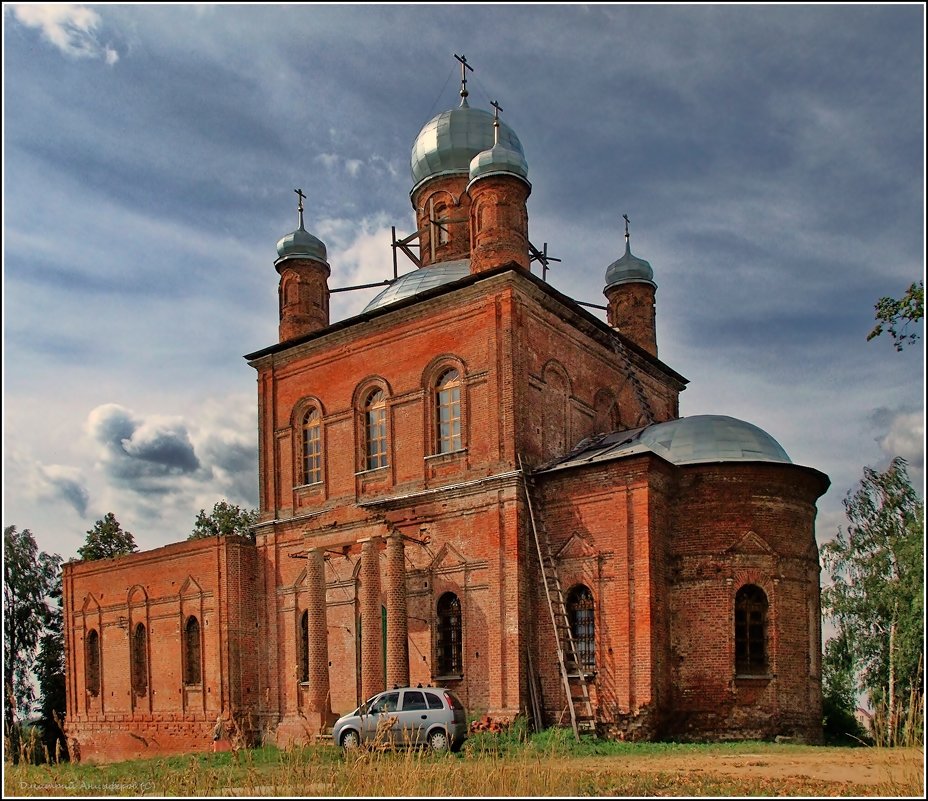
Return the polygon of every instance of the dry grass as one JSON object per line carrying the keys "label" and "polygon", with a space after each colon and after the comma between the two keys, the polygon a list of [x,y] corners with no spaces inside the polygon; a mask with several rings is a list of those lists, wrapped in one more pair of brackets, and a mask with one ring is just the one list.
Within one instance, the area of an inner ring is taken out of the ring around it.
{"label": "dry grass", "polygon": [[[278,751],[272,748],[135,761],[103,766],[85,764],[7,765],[4,776],[4,796],[211,796],[424,797],[731,796],[924,797],[923,750],[822,748],[762,743],[698,746],[658,744],[598,744],[591,753],[567,754],[561,741],[555,739],[493,749],[486,740],[460,754],[435,755],[425,751],[358,750],[347,755],[331,745]],[[869,764],[873,768],[864,781],[853,781],[854,772],[844,766]],[[835,768],[831,776],[813,768],[829,763]]]}

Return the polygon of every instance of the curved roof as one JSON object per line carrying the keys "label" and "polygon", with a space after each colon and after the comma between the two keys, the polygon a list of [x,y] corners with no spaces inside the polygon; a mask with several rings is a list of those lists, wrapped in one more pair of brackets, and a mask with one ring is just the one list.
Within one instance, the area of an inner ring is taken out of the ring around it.
{"label": "curved roof", "polygon": [[629,241],[627,239],[625,253],[621,258],[610,264],[606,271],[605,280],[607,289],[611,286],[623,283],[644,281],[653,283],[653,270],[650,263],[631,254]]}
{"label": "curved roof", "polygon": [[606,461],[644,452],[651,452],[676,465],[721,462],[771,462],[792,464],[790,457],[773,437],[755,425],[733,417],[718,415],[698,415],[671,420],[636,429],[610,433],[604,436],[583,441],[569,455],[545,468],[555,469],[595,462]]}
{"label": "curved roof", "polygon": [[497,143],[490,149],[478,153],[470,162],[469,173],[471,182],[481,177],[500,174],[512,175],[522,179],[527,183],[528,166],[523,154],[501,143]]}
{"label": "curved roof", "polygon": [[417,269],[398,278],[371,300],[361,313],[381,308],[427,291],[439,286],[450,283],[470,275],[470,259],[459,259],[435,264]]}
{"label": "curved roof", "polygon": [[[493,122],[494,116],[486,111],[469,107],[465,99],[459,107],[439,113],[423,126],[416,138],[411,150],[411,167],[414,189],[424,180],[446,174],[469,174],[471,160],[478,154],[493,147],[495,142]],[[500,120],[499,133],[499,143],[525,157],[522,146],[514,131]]]}
{"label": "curved roof", "polygon": [[295,231],[281,238],[277,244],[278,262],[288,258],[307,258],[326,263],[327,255],[326,247],[323,242],[313,235],[306,231],[301,222],[300,227]]}

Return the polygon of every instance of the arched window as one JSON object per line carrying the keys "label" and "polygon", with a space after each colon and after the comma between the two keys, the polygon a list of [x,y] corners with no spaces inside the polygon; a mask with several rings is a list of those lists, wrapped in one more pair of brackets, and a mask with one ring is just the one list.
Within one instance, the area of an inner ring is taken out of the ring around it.
{"label": "arched window", "polygon": [[309,682],[309,652],[308,629],[308,611],[304,611],[301,616],[300,621],[299,644],[299,678],[300,682]]}
{"label": "arched window", "polygon": [[735,600],[735,669],[737,674],[766,674],[768,666],[766,638],[768,601],[763,589],[755,585],[745,585],[737,592]]}
{"label": "arched window", "polygon": [[441,676],[462,675],[462,630],[461,607],[459,599],[454,593],[448,592],[440,597],[437,606],[436,647],[436,666],[437,674]]}
{"label": "arched window", "polygon": [[368,395],[364,405],[365,433],[365,469],[371,470],[387,466],[387,436],[386,413],[386,400],[384,394],[381,390],[375,390]]}
{"label": "arched window", "polygon": [[319,483],[322,479],[322,453],[321,420],[319,410],[313,406],[305,413],[302,423],[303,459],[302,469],[303,475],[303,484],[312,484]]}
{"label": "arched window", "polygon": [[595,610],[592,592],[585,585],[576,585],[568,594],[566,601],[568,619],[580,667],[586,674],[595,671]]}
{"label": "arched window", "polygon": [[138,623],[133,631],[131,651],[131,672],[133,689],[137,695],[144,695],[147,691],[148,672],[147,663],[147,635],[146,628],[142,623]]}
{"label": "arched window", "polygon": [[101,677],[101,665],[100,642],[98,632],[93,628],[87,635],[85,646],[86,650],[85,663],[86,685],[86,689],[91,696],[96,696],[100,693]]}
{"label": "arched window", "polygon": [[189,616],[185,625],[184,638],[184,684],[189,685],[197,685],[201,683],[201,649],[200,624],[195,616]]}
{"label": "arched window", "polygon": [[441,374],[436,383],[436,444],[438,453],[448,453],[462,449],[461,422],[461,382],[459,372],[454,369],[448,369]]}

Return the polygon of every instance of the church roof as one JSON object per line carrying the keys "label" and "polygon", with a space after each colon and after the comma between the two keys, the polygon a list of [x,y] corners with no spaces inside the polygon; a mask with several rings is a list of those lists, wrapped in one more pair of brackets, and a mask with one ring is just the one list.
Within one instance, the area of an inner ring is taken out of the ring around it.
{"label": "church roof", "polygon": [[[494,115],[487,111],[469,107],[465,97],[459,107],[441,112],[426,123],[417,135],[411,151],[411,169],[414,186],[413,191],[425,180],[447,174],[469,174],[472,159],[479,154],[494,147]],[[508,125],[500,121],[498,141],[508,149],[514,151],[524,159],[523,147],[517,135]]]}
{"label": "church roof", "polygon": [[453,282],[470,275],[470,259],[460,259],[435,264],[417,269],[398,278],[371,300],[362,311],[362,313],[387,306],[425,292],[439,286]]}
{"label": "church roof", "polygon": [[614,432],[595,438],[584,440],[567,456],[545,466],[544,471],[555,470],[592,463],[607,461],[650,451],[676,465],[723,462],[770,462],[792,464],[791,459],[779,443],[769,434],[753,424],[732,417],[719,415],[697,415],[672,420],[635,429]]}

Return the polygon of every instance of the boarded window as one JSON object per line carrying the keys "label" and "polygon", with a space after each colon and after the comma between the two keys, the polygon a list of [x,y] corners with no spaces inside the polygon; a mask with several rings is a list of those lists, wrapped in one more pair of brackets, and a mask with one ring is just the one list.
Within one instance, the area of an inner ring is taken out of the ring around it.
{"label": "boarded window", "polygon": [[140,623],[135,626],[132,638],[132,654],[131,658],[132,680],[133,689],[137,695],[145,695],[147,691],[148,673],[147,644],[147,634],[146,627]]}
{"label": "boarded window", "polygon": [[304,611],[301,616],[300,621],[299,650],[299,681],[304,682],[309,682],[309,651],[308,628],[308,611]]}
{"label": "boarded window", "polygon": [[190,616],[185,624],[184,641],[184,684],[189,685],[197,685],[201,683],[201,643],[200,624],[195,616]]}
{"label": "boarded window", "polygon": [[91,630],[87,636],[85,645],[86,649],[85,665],[86,681],[86,689],[91,696],[96,696],[100,694],[101,676],[101,658],[99,633],[95,630]]}

